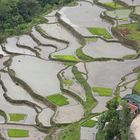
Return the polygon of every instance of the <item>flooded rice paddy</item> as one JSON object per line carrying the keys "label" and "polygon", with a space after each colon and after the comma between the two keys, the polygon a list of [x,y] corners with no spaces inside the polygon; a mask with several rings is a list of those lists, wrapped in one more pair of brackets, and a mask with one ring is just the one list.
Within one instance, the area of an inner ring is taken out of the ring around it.
{"label": "flooded rice paddy", "polygon": [[[85,119],[86,113],[100,113],[106,111],[106,103],[113,98],[116,88],[120,87],[120,96],[123,97],[127,94],[131,94],[133,86],[136,84],[138,74],[133,70],[140,66],[140,60],[139,58],[124,60],[125,56],[137,56],[137,52],[134,50],[118,41],[118,39],[113,36],[113,40],[109,40],[109,41],[101,36],[96,36],[96,41],[92,41],[93,34],[89,33],[88,27],[105,28],[112,36],[111,30],[112,26],[116,26],[116,24],[113,25],[100,17],[104,10],[106,14],[113,19],[117,17],[119,19],[129,18],[131,10],[125,9],[110,11],[102,7],[97,6],[92,0],[85,1],[80,1],[74,6],[65,6],[58,10],[53,11],[44,17],[48,20],[48,23],[39,24],[32,28],[31,33],[26,34],[19,36],[15,36],[8,38],[0,46],[0,52],[1,56],[0,61],[0,112],[5,115],[0,115],[0,132],[5,139],[12,140],[17,139],[8,137],[8,129],[24,129],[30,132],[28,138],[18,138],[18,140],[47,140],[44,138],[49,135],[53,137],[60,130],[53,132],[52,130],[62,124],[70,124]],[[91,128],[81,127],[81,139],[92,140],[97,131],[96,127]],[[107,97],[96,94],[92,89],[96,87],[101,88],[110,88],[112,91],[111,95]],[[111,2],[111,0],[98,0],[102,3]],[[23,119],[19,120],[16,118],[23,115],[27,116]],[[16,114],[16,117],[12,121],[10,114]],[[131,1],[121,0],[130,5],[132,5]],[[82,50],[78,57],[77,51],[80,47]],[[87,105],[95,103],[93,104],[97,105],[92,108]],[[59,94],[65,99],[54,97]],[[53,102],[48,99],[48,95],[53,98]],[[135,1],[133,4],[140,5],[139,1]],[[85,37],[89,37],[90,41],[86,41]],[[86,57],[93,58],[87,61]],[[92,102],[88,102],[91,98]],[[58,106],[58,100],[60,101]]]}

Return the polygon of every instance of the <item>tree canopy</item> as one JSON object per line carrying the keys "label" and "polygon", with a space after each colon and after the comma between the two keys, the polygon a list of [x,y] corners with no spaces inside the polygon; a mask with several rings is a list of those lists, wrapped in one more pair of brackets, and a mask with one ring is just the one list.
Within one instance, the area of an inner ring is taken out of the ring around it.
{"label": "tree canopy", "polygon": [[[107,140],[111,140],[115,137],[117,137],[121,140],[127,140],[128,138],[128,130],[131,120],[130,109],[128,107],[127,103],[123,101],[122,100],[121,102],[119,97],[115,97],[107,103],[107,105],[108,111],[107,111],[101,115],[98,122],[99,131],[100,135],[99,133],[100,136],[102,132],[104,136],[103,140],[104,139]],[[122,109],[118,110],[118,108],[121,104]]]}
{"label": "tree canopy", "polygon": [[2,37],[2,36],[4,32],[7,32],[7,29],[12,31],[13,32],[14,32],[14,28],[16,28],[20,25],[31,22],[34,18],[38,16],[45,9],[46,12],[47,8],[47,7],[51,7],[55,5],[57,5],[64,4],[75,0],[0,0],[0,42]]}

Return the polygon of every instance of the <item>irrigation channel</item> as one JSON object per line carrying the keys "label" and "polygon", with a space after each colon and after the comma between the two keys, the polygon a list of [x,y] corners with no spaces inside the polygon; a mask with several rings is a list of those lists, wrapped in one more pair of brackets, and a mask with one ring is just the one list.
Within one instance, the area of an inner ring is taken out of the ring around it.
{"label": "irrigation channel", "polygon": [[[54,11],[43,17],[49,21],[47,23],[39,24],[32,28],[32,32],[19,36],[15,36],[8,38],[0,46],[0,52],[3,56],[0,60],[0,128],[1,138],[5,138],[7,140],[57,140],[62,140],[70,134],[66,131],[73,125],[77,124],[80,136],[73,138],[75,139],[69,138],[69,140],[94,140],[97,132],[96,124],[92,127],[85,127],[82,122],[88,120],[97,121],[96,115],[106,110],[106,102],[110,100],[115,96],[116,90],[120,89],[120,96],[123,97],[127,94],[131,94],[134,86],[137,81],[138,73],[137,69],[140,65],[139,51],[135,48],[116,37],[112,30],[112,29],[119,25],[128,24],[136,21],[130,18],[131,10],[128,5],[132,5],[130,0],[122,0],[123,5],[120,4],[116,9],[112,9],[105,5],[105,3],[112,2],[112,0],[99,0],[98,2],[94,2],[91,0],[87,0],[83,1],[77,1],[74,6],[66,6]],[[137,0],[135,4],[136,6],[140,5],[139,0]],[[105,93],[100,91],[106,91]]]}

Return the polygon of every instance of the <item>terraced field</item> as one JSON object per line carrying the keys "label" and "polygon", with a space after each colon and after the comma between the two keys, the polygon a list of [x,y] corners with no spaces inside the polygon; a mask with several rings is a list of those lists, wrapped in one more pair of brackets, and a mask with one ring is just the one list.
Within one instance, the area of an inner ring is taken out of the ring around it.
{"label": "terraced field", "polygon": [[[115,7],[111,0],[99,0],[99,3],[93,2],[92,0],[87,0],[83,1],[78,1],[76,5],[71,7],[65,6],[58,10],[53,11],[44,17],[44,18],[48,19],[48,23],[39,24],[33,27],[30,33],[19,36],[15,36],[8,38],[0,46],[0,52],[1,56],[0,60],[0,129],[1,137],[8,140],[84,140],[91,140],[96,139],[97,127],[96,129],[97,113],[103,113],[106,109],[106,103],[114,97],[119,90],[119,96],[123,97],[127,94],[131,94],[135,85],[139,82],[139,75],[138,77],[140,63],[139,52],[139,45],[134,47],[119,38],[112,30],[111,28],[124,27],[124,24],[128,25],[131,20],[130,15],[133,9],[129,9],[120,4]],[[128,4],[132,4],[129,1],[121,0]],[[113,6],[111,10],[107,10],[109,6]],[[134,3],[139,6],[139,0]],[[140,40],[138,36],[136,41]],[[137,21],[133,20],[134,24]]]}

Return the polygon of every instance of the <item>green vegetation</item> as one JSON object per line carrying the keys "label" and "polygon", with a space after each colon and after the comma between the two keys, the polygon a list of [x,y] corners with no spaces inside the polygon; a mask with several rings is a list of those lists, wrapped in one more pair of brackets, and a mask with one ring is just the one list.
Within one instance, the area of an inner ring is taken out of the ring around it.
{"label": "green vegetation", "polygon": [[9,137],[20,138],[25,137],[29,137],[29,131],[28,130],[14,129],[8,129],[7,132],[8,130],[8,135]]}
{"label": "green vegetation", "polygon": [[140,94],[140,78],[136,83],[133,89],[135,93]]}
{"label": "green vegetation", "polygon": [[86,42],[96,42],[97,40],[97,38],[93,37],[89,38],[91,37],[87,37],[85,38],[84,38]]}
{"label": "green vegetation", "polygon": [[85,78],[83,76],[81,72],[79,72],[76,66],[73,66],[72,71],[75,77],[75,78],[81,85],[84,89],[86,94],[86,102],[84,103],[85,115],[87,115],[91,113],[91,110],[94,109],[92,108],[96,106],[97,102],[93,97],[92,92],[92,90],[90,86],[87,82]]}
{"label": "green vegetation", "polygon": [[106,2],[108,3],[103,3],[104,5],[110,7],[114,9],[116,9],[125,8],[123,6],[117,3],[113,2]]}
{"label": "green vegetation", "polygon": [[53,94],[55,95],[47,96],[47,99],[56,105],[61,106],[69,104],[69,102],[67,98],[60,94]]}
{"label": "green vegetation", "polygon": [[64,79],[63,82],[65,86],[72,86],[73,85],[73,81],[68,79]]}
{"label": "green vegetation", "polygon": [[64,62],[62,63],[66,66],[73,66],[77,63],[75,62]]}
{"label": "green vegetation", "polygon": [[92,88],[93,92],[97,92],[99,95],[100,96],[112,96],[112,89],[108,88],[98,87],[94,87]]}
{"label": "green vegetation", "polygon": [[36,24],[41,22],[43,20],[41,19],[46,20],[43,18],[39,19],[41,17],[39,17],[42,13],[50,11],[51,8],[52,10],[52,7],[56,7],[57,6],[66,4],[75,1],[73,0],[0,0],[0,42],[1,42],[6,38],[9,36],[16,35],[18,35],[29,32],[32,26],[33,26]]}
{"label": "green vegetation", "polygon": [[[107,140],[111,139],[112,140],[115,136],[123,140],[128,140],[128,135],[129,129],[128,131],[129,125],[130,125],[132,120],[130,110],[126,102],[125,102],[121,100],[120,101],[120,97],[115,96],[117,97],[115,97],[107,103],[107,105],[108,111],[104,112],[99,118],[98,121],[98,125],[99,131],[97,135],[97,140]],[[118,111],[117,109],[120,104],[122,106],[122,110],[120,110]]]}
{"label": "green vegetation", "polygon": [[61,61],[68,61],[75,62],[79,62],[79,59],[72,55],[55,55],[52,57]]}
{"label": "green vegetation", "polygon": [[93,120],[87,120],[81,124],[83,125],[81,126],[86,127],[91,127],[91,128],[95,126],[97,122]]}
{"label": "green vegetation", "polygon": [[91,57],[85,54],[82,50],[82,48],[80,48],[76,50],[76,54],[78,58],[84,61],[88,61],[86,62],[90,61],[94,61],[94,58]]}
{"label": "green vegetation", "polygon": [[119,30],[120,33],[123,34],[124,37],[130,40],[136,41],[138,45],[139,49],[140,47],[140,32],[139,23],[134,23],[130,24],[123,24],[119,26],[117,26],[119,27],[115,29],[118,30]]}
{"label": "green vegetation", "polygon": [[134,54],[136,55],[127,55],[123,57],[124,60],[135,59],[137,58],[138,54]]}
{"label": "green vegetation", "polygon": [[122,21],[127,21],[129,16],[131,12],[131,9],[117,9],[119,10],[111,11],[106,11],[105,14],[110,17],[115,19],[124,20]]}
{"label": "green vegetation", "polygon": [[[80,129],[82,125],[84,127],[84,125],[87,125],[85,127],[92,127],[96,125],[94,124],[98,122],[96,122],[91,120],[92,121],[87,121],[92,117],[95,117],[95,113],[93,116],[93,114],[91,115],[90,113],[86,119],[85,121],[84,119],[84,123],[82,119],[80,122],[73,123],[69,125],[66,127],[65,128],[63,132],[63,130],[59,133],[58,138],[60,140],[80,140]],[[51,140],[49,139],[44,139],[47,140]],[[87,119],[88,117],[88,120]]]}
{"label": "green vegetation", "polygon": [[25,114],[19,114],[11,113],[9,114],[10,118],[10,121],[20,121],[25,119],[27,115]]}
{"label": "green vegetation", "polygon": [[103,130],[99,130],[96,136],[96,140],[105,140],[105,132]]}
{"label": "green vegetation", "polygon": [[119,20],[126,21],[128,21],[128,18],[119,18]]}
{"label": "green vegetation", "polygon": [[65,130],[61,132],[59,136],[59,140],[80,140],[80,124],[78,123],[74,123],[70,125],[65,129],[63,129]]}
{"label": "green vegetation", "polygon": [[111,34],[106,30],[108,29],[95,27],[91,27],[87,29],[94,35],[102,36],[103,37],[107,39],[112,39],[112,38]]}

